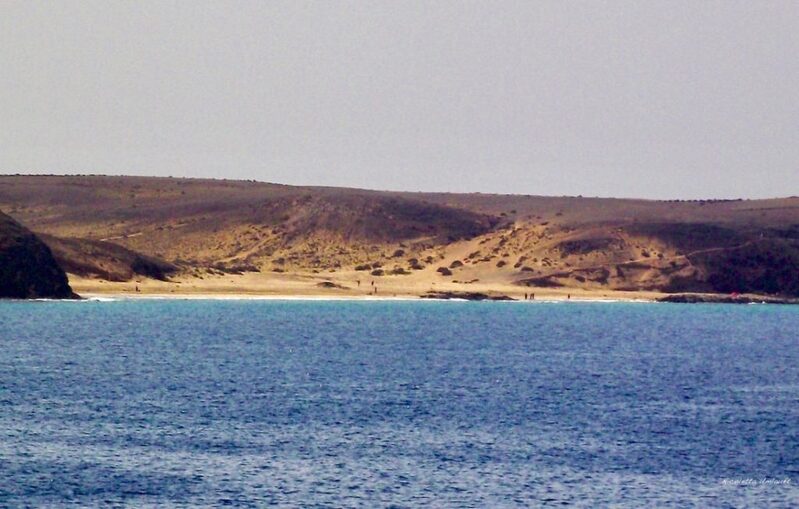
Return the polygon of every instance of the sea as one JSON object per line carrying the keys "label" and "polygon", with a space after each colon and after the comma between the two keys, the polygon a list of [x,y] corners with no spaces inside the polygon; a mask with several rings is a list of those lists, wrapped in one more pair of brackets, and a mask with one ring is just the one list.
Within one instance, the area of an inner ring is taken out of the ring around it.
{"label": "sea", "polygon": [[620,302],[503,302],[228,300],[117,300],[66,302],[0,302],[0,507],[480,507],[797,507],[799,503],[799,307],[770,305],[679,304]]}

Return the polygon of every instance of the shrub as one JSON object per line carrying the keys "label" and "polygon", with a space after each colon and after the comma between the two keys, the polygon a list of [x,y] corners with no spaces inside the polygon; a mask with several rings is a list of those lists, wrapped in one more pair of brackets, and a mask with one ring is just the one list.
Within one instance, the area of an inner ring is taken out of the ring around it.
{"label": "shrub", "polygon": [[439,267],[437,270],[437,272],[441,274],[443,276],[452,276],[452,272],[449,268],[445,267]]}

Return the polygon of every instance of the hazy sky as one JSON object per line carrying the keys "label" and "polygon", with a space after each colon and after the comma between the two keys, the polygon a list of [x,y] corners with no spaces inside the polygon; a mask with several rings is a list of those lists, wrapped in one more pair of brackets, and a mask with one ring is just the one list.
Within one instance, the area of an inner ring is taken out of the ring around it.
{"label": "hazy sky", "polygon": [[799,193],[799,1],[497,1],[222,2],[20,1],[0,1],[0,170],[4,173],[91,173],[249,178],[280,183],[350,186],[382,189],[669,198],[786,196]]}

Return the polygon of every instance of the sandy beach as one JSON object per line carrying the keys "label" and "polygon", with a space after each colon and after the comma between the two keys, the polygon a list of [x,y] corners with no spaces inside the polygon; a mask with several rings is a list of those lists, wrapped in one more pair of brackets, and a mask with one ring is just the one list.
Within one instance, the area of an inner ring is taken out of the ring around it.
{"label": "sandy beach", "polygon": [[431,294],[451,294],[455,298],[458,294],[479,293],[492,298],[507,297],[517,301],[606,300],[653,301],[664,295],[656,292],[634,292],[600,291],[575,288],[527,288],[501,282],[485,282],[463,283],[448,281],[434,281],[413,275],[374,277],[353,271],[330,274],[301,274],[251,273],[236,275],[193,277],[179,277],[168,281],[140,278],[126,282],[117,282],[69,276],[70,285],[82,297],[171,298],[272,299],[367,300],[401,300],[429,298]]}

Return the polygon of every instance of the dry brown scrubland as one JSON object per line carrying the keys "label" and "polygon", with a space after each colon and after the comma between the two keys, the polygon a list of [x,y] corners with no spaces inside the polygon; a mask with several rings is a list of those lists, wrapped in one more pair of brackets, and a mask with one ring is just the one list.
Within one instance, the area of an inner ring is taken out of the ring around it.
{"label": "dry brown scrubland", "polygon": [[338,188],[300,187],[245,181],[95,176],[0,176],[0,208],[35,232],[49,245],[77,291],[121,292],[138,290],[151,293],[242,293],[316,295],[367,295],[415,295],[433,292],[467,291],[509,295],[652,296],[673,292],[746,293],[799,296],[799,198],[710,201],[664,201],[511,195],[385,192]]}

